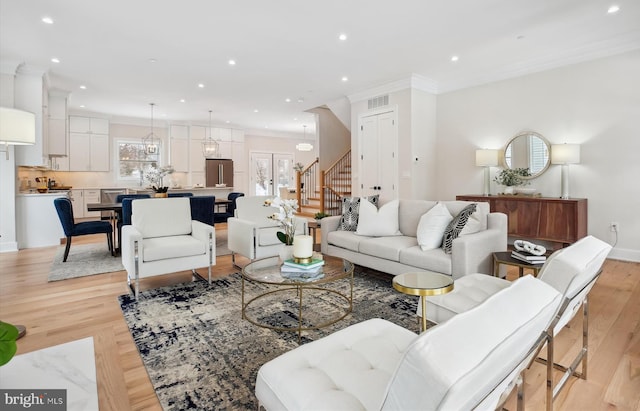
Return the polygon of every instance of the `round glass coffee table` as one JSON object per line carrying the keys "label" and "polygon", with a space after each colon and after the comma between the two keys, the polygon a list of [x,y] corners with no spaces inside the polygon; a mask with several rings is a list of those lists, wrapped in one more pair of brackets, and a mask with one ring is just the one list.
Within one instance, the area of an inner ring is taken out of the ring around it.
{"label": "round glass coffee table", "polygon": [[[325,263],[322,267],[323,276],[314,279],[300,280],[286,278],[281,275],[282,261],[277,257],[272,257],[256,260],[246,265],[242,270],[242,318],[257,326],[280,331],[293,331],[298,333],[298,343],[300,340],[302,331],[314,330],[329,326],[339,321],[352,312],[353,304],[353,281],[354,264],[344,259],[328,256],[324,256]],[[287,326],[270,324],[257,318],[254,312],[261,312],[268,309],[268,297],[278,295],[278,300],[297,300],[297,326]],[[336,301],[334,312],[314,312],[315,316],[324,315],[330,318],[325,318],[314,324],[309,324],[308,316],[303,307],[309,310],[314,308],[303,304],[304,300],[310,298],[313,294],[334,296]],[[245,302],[245,282],[260,284],[258,294]],[[327,285],[342,280],[349,280],[348,291],[344,292],[336,288],[328,288]],[[344,304],[337,305],[342,300]],[[266,305],[260,305],[263,301]]]}
{"label": "round glass coffee table", "polygon": [[421,297],[422,304],[421,309],[422,315],[421,328],[421,332],[426,331],[426,301],[425,297],[430,296],[445,294],[453,290],[454,284],[452,277],[444,274],[424,271],[426,272],[411,272],[400,274],[395,276],[392,281],[394,289],[408,295],[416,295]]}

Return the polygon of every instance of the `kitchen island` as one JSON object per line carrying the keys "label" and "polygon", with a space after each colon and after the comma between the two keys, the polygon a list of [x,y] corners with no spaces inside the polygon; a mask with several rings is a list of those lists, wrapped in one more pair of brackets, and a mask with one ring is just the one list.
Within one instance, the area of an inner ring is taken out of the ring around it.
{"label": "kitchen island", "polygon": [[[217,198],[227,198],[228,194],[234,191],[233,187],[194,187],[190,188],[171,188],[167,191],[170,193],[193,193],[194,196],[214,196]],[[127,192],[134,194],[148,194],[153,196],[154,192],[152,188],[129,188]]]}

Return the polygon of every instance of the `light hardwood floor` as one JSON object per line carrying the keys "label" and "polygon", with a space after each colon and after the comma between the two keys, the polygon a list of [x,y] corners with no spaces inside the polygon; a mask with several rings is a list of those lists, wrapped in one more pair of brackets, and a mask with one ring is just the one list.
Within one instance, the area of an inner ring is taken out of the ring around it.
{"label": "light hardwood floor", "polygon": [[[27,325],[27,335],[18,342],[18,354],[24,353],[90,336],[94,337],[96,358],[100,410],[153,410],[161,408],[123,317],[116,297],[127,292],[125,272],[110,273],[49,283],[46,278],[57,247],[49,247],[0,254],[0,317],[3,321]],[[585,381],[572,378],[554,404],[556,410],[640,410],[640,264],[607,260],[603,273],[590,295],[589,379]],[[543,410],[545,367],[536,363],[527,371],[525,380],[526,408],[530,410]],[[556,352],[561,359],[567,352],[574,353],[581,341],[581,316],[579,315],[556,339]],[[192,278],[189,272],[146,279],[142,289],[188,281]],[[218,257],[214,272],[220,277],[236,271],[232,266],[230,256]],[[105,242],[104,236],[88,236],[83,238],[74,239],[74,243]],[[513,397],[507,404],[507,409],[515,409]]]}

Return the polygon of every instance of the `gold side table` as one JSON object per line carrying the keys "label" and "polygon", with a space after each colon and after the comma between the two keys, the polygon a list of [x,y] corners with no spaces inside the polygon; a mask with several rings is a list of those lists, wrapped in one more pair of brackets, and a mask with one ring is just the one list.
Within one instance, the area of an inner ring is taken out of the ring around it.
{"label": "gold side table", "polygon": [[420,296],[422,301],[422,305],[421,309],[422,313],[421,332],[426,331],[426,301],[425,297],[430,296],[445,294],[453,290],[454,284],[452,277],[443,274],[424,271],[426,272],[410,272],[397,275],[393,279],[393,288],[396,290],[405,294]]}

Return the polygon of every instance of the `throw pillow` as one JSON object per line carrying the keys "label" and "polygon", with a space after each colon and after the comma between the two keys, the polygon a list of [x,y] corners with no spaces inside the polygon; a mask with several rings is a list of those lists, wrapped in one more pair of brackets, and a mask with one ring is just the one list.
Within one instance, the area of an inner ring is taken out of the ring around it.
{"label": "throw pillow", "polygon": [[359,219],[356,234],[366,236],[391,236],[400,235],[398,215],[399,200],[393,200],[377,209],[375,205],[367,201],[360,204]]}
{"label": "throw pillow", "polygon": [[419,245],[423,251],[439,248],[442,244],[445,230],[453,218],[447,208],[442,203],[438,203],[420,218],[417,230],[417,240]]}
{"label": "throw pillow", "polygon": [[[338,228],[339,230],[350,231],[356,231],[358,223],[359,210],[361,197],[344,197],[342,203],[342,216]],[[365,197],[369,202],[377,206],[379,201],[379,195]]]}
{"label": "throw pillow", "polygon": [[452,244],[454,240],[458,237],[466,224],[471,214],[475,212],[477,207],[476,202],[465,207],[447,226],[444,233],[442,246],[445,253],[451,254],[452,250]]}

